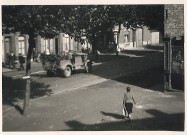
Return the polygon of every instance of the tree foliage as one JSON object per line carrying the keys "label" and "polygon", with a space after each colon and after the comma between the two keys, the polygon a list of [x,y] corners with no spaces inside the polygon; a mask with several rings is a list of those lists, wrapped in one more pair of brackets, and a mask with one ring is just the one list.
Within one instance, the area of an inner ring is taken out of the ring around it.
{"label": "tree foliage", "polygon": [[51,38],[57,35],[58,33],[63,32],[70,35],[70,36],[75,37],[76,40],[81,41],[81,36],[86,36],[89,42],[93,42],[94,38],[99,33],[105,33],[109,28],[113,28],[115,24],[121,26],[121,24],[128,28],[135,28],[144,25],[148,26],[151,29],[155,29],[163,30],[163,5],[66,5],[40,6],[3,6],[3,32],[6,33],[11,31],[14,32],[19,31],[24,34],[32,34],[35,36],[40,35],[46,38]]}

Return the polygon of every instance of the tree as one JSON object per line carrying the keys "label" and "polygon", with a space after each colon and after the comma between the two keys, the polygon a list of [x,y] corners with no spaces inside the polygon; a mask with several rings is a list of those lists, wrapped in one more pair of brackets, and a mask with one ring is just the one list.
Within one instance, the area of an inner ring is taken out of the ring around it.
{"label": "tree", "polygon": [[108,29],[113,29],[114,25],[118,25],[119,26],[118,35],[119,33],[121,28],[121,24],[128,28],[133,27],[133,28],[137,26],[137,24],[140,24],[139,18],[137,16],[136,11],[137,5],[86,5],[82,6],[78,5],[76,6],[72,7],[69,21],[71,25],[69,26],[70,32],[74,34],[75,39],[81,41],[81,36],[84,35],[87,37],[88,41],[92,44],[93,50],[99,49],[98,48],[98,44],[96,43],[98,35],[99,36],[104,35],[107,33]]}
{"label": "tree", "polygon": [[30,77],[26,80],[26,87],[24,104],[23,111],[24,115],[26,115],[28,111],[30,94],[30,86],[31,80],[30,78],[31,74],[30,69],[31,71],[31,57],[33,49],[35,46],[35,42],[34,38],[38,35],[40,35],[47,38],[54,37],[59,31],[52,25],[56,19],[55,19],[53,14],[51,14],[51,13],[48,6],[2,6],[2,19],[3,29],[3,33],[17,32],[21,32],[21,34],[28,34],[29,36],[29,47],[27,55],[26,68],[26,76]]}

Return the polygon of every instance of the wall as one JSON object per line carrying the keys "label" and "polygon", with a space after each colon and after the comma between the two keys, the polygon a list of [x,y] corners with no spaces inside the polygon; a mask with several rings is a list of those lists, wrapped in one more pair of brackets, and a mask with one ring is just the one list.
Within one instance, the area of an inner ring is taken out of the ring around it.
{"label": "wall", "polygon": [[142,32],[142,28],[137,28],[136,31],[136,47],[142,47],[142,41],[143,43],[142,38],[143,38],[142,35],[143,37]]}
{"label": "wall", "polygon": [[[127,30],[127,29],[123,27],[120,32],[119,43],[120,48],[123,49],[130,47],[131,48],[135,47],[135,48],[139,47],[143,47],[143,45],[156,45],[160,44],[161,40],[160,41],[161,35],[160,37],[160,32],[156,30],[150,30],[145,26],[141,27],[143,28],[136,28],[136,30],[131,29]],[[128,35],[128,43],[125,43],[124,39],[125,35]]]}
{"label": "wall", "polygon": [[159,36],[160,38],[159,33],[158,31],[153,31],[152,33],[151,31],[151,35],[150,44],[153,45],[158,45],[159,43]]}
{"label": "wall", "polygon": [[180,4],[171,5],[171,4],[169,5],[164,5],[165,12],[164,15],[164,36],[175,37],[179,38],[180,36],[184,36],[184,5]]}
{"label": "wall", "polygon": [[143,45],[147,45],[150,44],[150,37],[151,39],[150,35],[151,34],[149,29],[148,31],[148,28],[144,26],[143,29]]}

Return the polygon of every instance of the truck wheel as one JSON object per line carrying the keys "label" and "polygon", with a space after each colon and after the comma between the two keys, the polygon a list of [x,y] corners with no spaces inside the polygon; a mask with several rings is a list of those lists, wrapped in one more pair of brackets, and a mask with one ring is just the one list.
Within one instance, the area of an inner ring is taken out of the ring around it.
{"label": "truck wheel", "polygon": [[63,70],[63,76],[67,78],[68,77],[70,77],[71,73],[71,68],[69,66],[65,66],[67,67]]}

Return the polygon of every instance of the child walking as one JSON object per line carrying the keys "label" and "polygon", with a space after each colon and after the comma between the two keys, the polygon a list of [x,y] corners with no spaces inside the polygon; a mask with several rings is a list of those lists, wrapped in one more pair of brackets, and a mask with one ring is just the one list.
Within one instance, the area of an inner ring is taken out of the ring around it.
{"label": "child walking", "polygon": [[123,100],[123,111],[125,112],[124,115],[125,113],[125,117],[127,112],[127,119],[128,117],[130,121],[131,119],[131,115],[133,106],[133,102],[136,104],[135,100],[132,93],[130,91],[131,89],[132,88],[128,87],[126,88],[127,92],[125,92]]}

